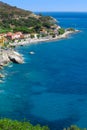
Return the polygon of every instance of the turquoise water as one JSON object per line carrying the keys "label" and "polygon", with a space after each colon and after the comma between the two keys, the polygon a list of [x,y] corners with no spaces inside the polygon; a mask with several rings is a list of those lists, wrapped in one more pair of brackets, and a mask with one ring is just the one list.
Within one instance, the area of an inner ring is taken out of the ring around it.
{"label": "turquoise water", "polygon": [[[40,123],[42,125],[47,125],[53,130],[61,130],[65,127],[72,125],[70,124],[75,124],[81,127],[87,127],[87,41],[87,13],[54,13],[44,13],[44,15],[50,15],[58,19],[60,25],[64,27],[74,27],[81,30],[81,32],[77,34],[73,35],[66,39],[44,43],[34,44],[29,46],[21,47],[16,48],[16,50],[23,54],[25,59],[25,63],[21,65],[21,64],[12,64],[5,68],[2,72],[6,74],[6,78],[4,79],[4,83],[0,84],[0,117],[8,117],[14,119],[22,120],[25,118],[34,124]],[[29,51],[34,51],[36,55],[29,55]]]}

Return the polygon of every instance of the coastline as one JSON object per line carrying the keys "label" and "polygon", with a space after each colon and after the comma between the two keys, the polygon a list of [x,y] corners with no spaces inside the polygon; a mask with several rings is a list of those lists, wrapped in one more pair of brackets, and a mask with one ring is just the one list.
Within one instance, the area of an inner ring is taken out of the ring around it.
{"label": "coastline", "polygon": [[[12,49],[9,48],[9,49],[4,50],[6,49],[0,49],[0,70],[4,68],[3,67],[8,65],[10,63],[14,63],[23,64],[24,62],[23,56],[17,52]],[[5,75],[0,72],[0,79],[3,79],[5,76]],[[1,83],[1,80],[0,81]]]}
{"label": "coastline", "polygon": [[[1,55],[0,62],[0,69],[4,69],[2,68],[7,65],[11,62],[14,63],[23,64],[24,63],[24,59],[22,55],[19,53],[15,51],[13,51],[15,50],[10,48],[8,49],[0,49],[0,57]],[[55,37],[55,38],[50,37],[48,38],[38,38],[40,39],[36,38],[37,39],[26,38],[25,41],[17,42],[18,43],[13,42],[15,43],[10,43],[10,46],[14,47],[21,46],[29,45],[30,43],[30,45],[33,44],[43,42],[51,41],[63,39],[68,38],[70,34],[74,34],[80,32],[79,30],[74,30],[76,31],[67,31],[63,34]],[[5,76],[4,74],[0,73],[0,79],[3,79]],[[4,81],[0,80],[0,83],[4,83],[2,82]],[[30,54],[32,54],[31,52]]]}
{"label": "coastline", "polygon": [[66,31],[64,34],[56,36],[57,37],[52,38],[52,36],[40,38],[36,38],[30,39],[32,38],[26,38],[25,41],[18,42],[10,43],[10,46],[16,46],[14,47],[18,46],[22,46],[36,43],[49,41],[58,40],[67,38],[70,34],[74,34],[80,32],[79,30],[74,30],[76,31]]}

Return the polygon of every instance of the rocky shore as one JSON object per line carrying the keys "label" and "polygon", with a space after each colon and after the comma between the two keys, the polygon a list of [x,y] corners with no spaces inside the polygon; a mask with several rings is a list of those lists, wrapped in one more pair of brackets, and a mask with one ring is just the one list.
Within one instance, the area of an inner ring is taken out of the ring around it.
{"label": "rocky shore", "polygon": [[[21,54],[20,54],[13,49],[11,48],[7,48],[9,49],[0,49],[0,69],[1,69],[9,63],[12,63],[10,62],[15,63],[21,64],[25,61],[24,60]],[[56,40],[66,38],[71,34],[79,32],[80,31],[76,30],[74,31],[66,31],[65,33],[54,38],[50,37],[51,36],[42,38],[37,39],[39,38],[34,39],[28,38],[24,41],[19,42],[15,43],[14,41],[14,43],[10,43],[10,46],[15,46],[24,45],[28,45],[34,43],[42,42]],[[0,77],[1,79],[5,77],[2,73],[0,73]],[[1,84],[2,82],[2,80],[0,80]],[[30,54],[32,54],[31,52]]]}
{"label": "rocky shore", "polygon": [[[25,61],[24,60],[21,54],[20,54],[12,49],[0,49],[0,69],[4,69],[2,68],[7,65],[7,64],[13,62],[11,63],[16,63],[21,64]],[[1,79],[5,78],[5,75],[4,74],[0,72],[0,80],[1,78],[0,83],[3,83],[3,80]]]}
{"label": "rocky shore", "polygon": [[22,64],[24,62],[23,59],[22,55],[12,49],[5,49],[7,50],[3,49],[0,49],[0,68],[1,68],[11,62],[16,63]]}

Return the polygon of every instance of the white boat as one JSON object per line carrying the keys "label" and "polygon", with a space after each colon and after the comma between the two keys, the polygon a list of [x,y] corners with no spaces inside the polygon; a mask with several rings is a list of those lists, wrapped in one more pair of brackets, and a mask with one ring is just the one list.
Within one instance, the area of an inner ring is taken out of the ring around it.
{"label": "white boat", "polygon": [[34,51],[30,51],[32,52],[30,52],[28,53],[32,55],[36,53]]}

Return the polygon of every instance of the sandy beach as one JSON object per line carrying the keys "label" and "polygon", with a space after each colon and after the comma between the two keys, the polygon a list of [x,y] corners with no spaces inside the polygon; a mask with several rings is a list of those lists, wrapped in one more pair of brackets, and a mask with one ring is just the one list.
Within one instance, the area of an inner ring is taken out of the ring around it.
{"label": "sandy beach", "polygon": [[42,42],[49,41],[58,40],[66,38],[71,34],[73,34],[78,32],[80,31],[77,30],[73,31],[66,31],[64,34],[56,36],[55,38],[52,38],[52,36],[49,36],[41,38],[32,38],[34,39],[30,38],[26,38],[25,40],[22,40],[19,42],[10,43],[11,46],[22,46],[30,44]]}

